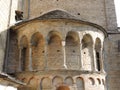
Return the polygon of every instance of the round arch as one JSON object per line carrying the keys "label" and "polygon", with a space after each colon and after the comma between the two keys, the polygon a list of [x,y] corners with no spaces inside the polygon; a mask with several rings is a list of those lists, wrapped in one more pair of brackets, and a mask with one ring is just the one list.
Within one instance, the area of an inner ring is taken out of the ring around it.
{"label": "round arch", "polygon": [[77,90],[84,90],[84,81],[82,77],[78,77],[77,76],[76,81]]}
{"label": "round arch", "polygon": [[82,53],[81,57],[82,55],[83,68],[86,70],[90,70],[90,72],[93,68],[93,62],[94,64],[93,57],[93,40],[91,35],[90,34],[86,34],[83,36],[82,43],[82,48],[81,55]]}
{"label": "round arch", "polygon": [[19,60],[20,64],[19,65],[21,69],[21,71],[26,71],[24,70],[28,69],[28,64],[27,63],[29,62],[29,58],[27,56],[29,55],[28,50],[28,40],[26,36],[24,35],[23,35],[20,40],[20,47],[19,51],[20,49],[19,54],[20,62]]}
{"label": "round arch", "polygon": [[45,56],[44,58],[45,52],[45,41],[41,33],[37,32],[35,33],[31,36],[31,44],[32,50],[30,50],[32,55],[31,54],[32,60],[32,69],[35,70],[43,70],[45,66]]}
{"label": "round arch", "polygon": [[66,82],[64,83],[70,86],[72,86],[74,82],[73,78],[69,76],[67,77],[66,77],[64,81]]}
{"label": "round arch", "polygon": [[52,32],[49,32],[47,39],[48,37],[48,45],[47,49],[48,57],[48,62],[47,63],[48,67],[54,69],[63,68],[64,61],[63,57],[64,58],[63,54],[62,41],[62,36],[59,32],[55,31],[50,31]]}
{"label": "round arch", "polygon": [[55,31],[50,31],[47,38],[48,40],[48,44],[51,45],[61,45],[62,37],[62,36],[59,32]]}
{"label": "round arch", "polygon": [[55,76],[52,80],[52,84],[55,86],[59,86],[63,84],[63,78],[59,76]]}
{"label": "round arch", "polygon": [[52,82],[50,78],[46,77],[45,77],[41,79],[40,86],[40,90],[44,90],[48,89],[51,90],[52,88]]}
{"label": "round arch", "polygon": [[[65,39],[66,43],[65,49],[66,51],[66,63],[68,68],[71,69],[79,69],[80,63],[79,64],[80,60],[80,42],[79,33],[74,31],[69,31],[66,36],[66,41]],[[74,62],[73,60],[74,57]]]}

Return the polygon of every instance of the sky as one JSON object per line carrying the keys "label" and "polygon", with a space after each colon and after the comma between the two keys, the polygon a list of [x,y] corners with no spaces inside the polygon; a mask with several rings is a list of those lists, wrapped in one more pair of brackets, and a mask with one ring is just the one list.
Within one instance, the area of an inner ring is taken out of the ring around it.
{"label": "sky", "polygon": [[120,0],[114,0],[115,2],[116,11],[117,19],[118,27],[120,27]]}

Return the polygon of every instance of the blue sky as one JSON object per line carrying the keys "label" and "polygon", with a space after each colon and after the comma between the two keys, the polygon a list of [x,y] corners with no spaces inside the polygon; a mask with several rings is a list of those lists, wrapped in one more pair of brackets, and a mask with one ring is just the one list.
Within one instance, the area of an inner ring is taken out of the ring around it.
{"label": "blue sky", "polygon": [[120,27],[120,0],[114,0],[115,2],[116,11],[117,19],[118,27]]}

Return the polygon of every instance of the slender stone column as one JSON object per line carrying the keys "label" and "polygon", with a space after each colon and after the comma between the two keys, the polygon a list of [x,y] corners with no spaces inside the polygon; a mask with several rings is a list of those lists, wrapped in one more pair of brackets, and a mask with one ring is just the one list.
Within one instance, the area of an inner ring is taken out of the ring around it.
{"label": "slender stone column", "polygon": [[103,51],[102,53],[103,49],[101,47],[100,52],[100,68],[102,73],[105,73],[104,68],[103,55]]}
{"label": "slender stone column", "polygon": [[95,46],[94,45],[92,46],[93,50],[93,70],[94,72],[97,71],[96,59],[96,55]]}
{"label": "slender stone column", "polygon": [[83,70],[83,65],[82,52],[82,44],[80,44],[80,60],[79,58],[80,62],[79,60],[80,64],[80,70]]}
{"label": "slender stone column", "polygon": [[22,48],[20,46],[19,51],[19,71],[22,71],[21,62],[22,64],[21,59],[21,52]]}
{"label": "slender stone column", "polygon": [[29,44],[29,70],[32,71],[33,70],[32,65],[32,46],[33,45]]}
{"label": "slender stone column", "polygon": [[[45,44],[44,48],[45,52],[44,51],[45,55],[44,53],[45,61],[45,69],[49,68],[48,67],[47,63],[48,65],[48,57],[47,52],[48,42],[45,42]],[[46,39],[46,41],[47,41],[47,40]]]}
{"label": "slender stone column", "polygon": [[67,69],[66,62],[66,56],[65,45],[65,41],[62,41],[63,54],[64,58],[64,65],[63,65],[65,69]]}

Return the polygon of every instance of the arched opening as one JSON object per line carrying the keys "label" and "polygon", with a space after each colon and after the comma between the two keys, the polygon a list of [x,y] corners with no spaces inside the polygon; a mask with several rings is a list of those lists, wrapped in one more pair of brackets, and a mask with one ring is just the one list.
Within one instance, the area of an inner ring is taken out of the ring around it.
{"label": "arched opening", "polygon": [[78,69],[79,67],[79,63],[80,59],[79,61],[80,57],[80,42],[78,33],[73,31],[71,31],[67,33],[66,40],[66,48],[65,46],[66,52],[66,63],[68,68],[71,69]]}
{"label": "arched opening", "polygon": [[101,71],[101,63],[100,59],[101,55],[101,40],[98,38],[97,38],[95,43],[95,47],[96,59],[96,67],[98,71]]}
{"label": "arched opening", "polygon": [[68,84],[66,85],[72,86],[74,82],[73,81],[72,77],[66,77],[65,80],[65,84]]}
{"label": "arched opening", "polygon": [[57,86],[61,86],[59,85],[63,84],[63,78],[59,76],[55,76],[52,81],[53,85],[56,87]]}
{"label": "arched opening", "polygon": [[61,42],[62,42],[61,34],[59,32],[55,31],[51,31],[48,35],[48,49],[47,47],[48,55],[48,62],[47,63],[49,64],[47,64],[49,68],[55,68],[53,69],[58,68],[59,68],[63,67],[63,63],[64,65],[63,60],[63,55],[62,46]]}
{"label": "arched opening", "polygon": [[92,37],[88,34],[87,34],[83,36],[82,43],[82,50],[81,55],[82,53],[81,57],[82,55],[83,68],[86,70],[92,70],[93,68],[93,42]]}
{"label": "arched opening", "polygon": [[71,89],[67,86],[60,86],[55,90],[69,90]]}
{"label": "arched opening", "polygon": [[105,82],[103,78],[102,80],[102,84],[105,85]]}
{"label": "arched opening", "polygon": [[28,41],[26,36],[23,36],[20,40],[20,46],[21,52],[19,53],[22,53],[18,55],[20,55],[20,66],[22,71],[25,71],[27,69],[28,65],[27,62],[28,64]]}
{"label": "arched opening", "polygon": [[89,79],[89,84],[91,85],[95,85],[95,81],[91,76]]}
{"label": "arched opening", "polygon": [[77,90],[84,90],[84,83],[83,78],[79,77],[77,79],[76,77],[76,82]]}
{"label": "arched opening", "polygon": [[47,78],[43,78],[41,81],[40,86],[40,90],[52,90],[52,83],[51,79]]}
{"label": "arched opening", "polygon": [[44,47],[44,43],[45,43],[42,35],[38,32],[37,32],[33,34],[31,38],[32,54],[32,66],[33,70],[43,70],[45,66],[44,53],[45,55]]}
{"label": "arched opening", "polygon": [[102,84],[101,83],[101,80],[98,78],[97,77],[98,85]]}

